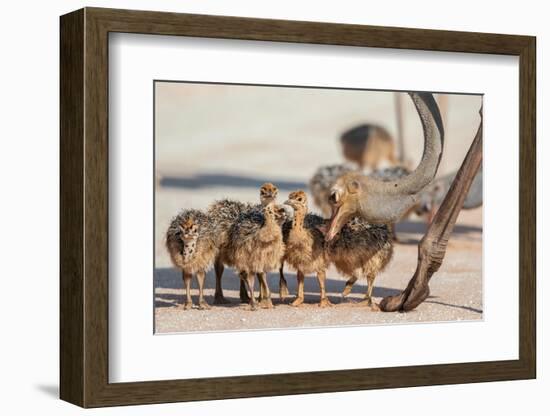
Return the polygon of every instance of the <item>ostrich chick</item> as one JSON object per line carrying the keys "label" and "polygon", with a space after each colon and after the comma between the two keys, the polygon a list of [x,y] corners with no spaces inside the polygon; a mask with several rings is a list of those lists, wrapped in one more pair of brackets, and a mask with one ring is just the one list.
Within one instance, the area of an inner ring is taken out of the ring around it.
{"label": "ostrich chick", "polygon": [[298,287],[296,299],[292,303],[293,306],[300,306],[304,301],[304,279],[306,275],[316,273],[320,288],[320,301],[319,306],[323,307],[331,305],[326,293],[325,285],[326,275],[326,269],[328,265],[324,249],[324,236],[318,227],[323,226],[324,222],[323,218],[314,214],[308,213],[307,196],[302,190],[290,193],[288,200],[284,203],[294,208],[294,218],[291,225],[286,242],[285,262],[297,271]]}
{"label": "ostrich chick", "polygon": [[274,202],[270,202],[260,211],[253,209],[242,214],[230,230],[230,262],[239,272],[240,277],[248,289],[250,309],[255,310],[257,306],[254,291],[255,274],[257,274],[263,291],[262,306],[271,309],[272,305],[269,288],[267,284],[267,273],[280,267],[285,250],[281,227],[277,221]]}
{"label": "ostrich chick", "polygon": [[358,217],[354,217],[347,223],[342,228],[334,238],[326,244],[326,251],[328,258],[335,266],[338,271],[349,278],[342,294],[344,298],[351,293],[352,286],[359,278],[366,278],[368,287],[365,299],[361,304],[369,306],[374,310],[378,310],[377,305],[372,302],[372,294],[376,276],[383,271],[393,256],[393,246],[391,233],[387,225],[378,225],[370,224]]}
{"label": "ostrich chick", "polygon": [[[231,303],[224,297],[221,281],[225,266],[232,267],[233,249],[229,236],[231,228],[238,222],[240,217],[251,211],[256,211],[261,214],[262,207],[266,206],[269,202],[274,202],[278,194],[278,190],[276,186],[270,183],[264,183],[260,189],[260,204],[254,205],[228,199],[218,200],[211,205],[208,210],[208,214],[212,221],[215,232],[215,238],[219,251],[214,263],[216,278],[215,304],[224,304]],[[241,280],[240,289],[240,296],[241,302],[247,303],[250,301],[244,281]],[[280,291],[281,296],[288,295],[288,290],[286,281],[281,271]],[[277,219],[281,222],[280,215],[278,210],[276,210]],[[262,297],[263,295],[263,285],[262,287]]]}
{"label": "ostrich chick", "polygon": [[191,280],[194,273],[196,275],[199,287],[199,309],[209,309],[209,306],[204,299],[203,291],[206,272],[212,265],[217,253],[217,249],[214,241],[209,219],[205,214],[197,210],[184,210],[172,220],[166,234],[166,246],[173,264],[177,267],[182,270],[184,286],[186,291],[184,309],[191,309],[193,305],[191,294]]}
{"label": "ostrich chick", "polygon": [[[216,287],[215,291],[214,304],[226,304],[230,303],[224,296],[221,281],[225,266],[231,266],[230,259],[230,252],[232,249],[230,245],[229,235],[231,227],[235,224],[241,215],[252,208],[252,206],[241,202],[227,199],[223,199],[214,202],[208,209],[208,213],[214,233],[215,243],[219,250],[214,262],[214,266],[216,277]],[[241,287],[241,300],[248,301],[248,299],[243,299],[243,290]]]}
{"label": "ostrich chick", "polygon": [[[278,189],[273,183],[264,183],[260,189],[260,199],[261,207],[265,207],[270,203],[275,203],[278,193]],[[279,282],[279,297],[283,300],[289,295],[288,286],[283,272],[284,262],[281,262],[279,270],[280,279]],[[279,205],[274,205],[273,208],[276,222],[281,226],[287,221],[288,217],[284,208]],[[265,294],[265,288],[263,284],[264,278],[261,276],[257,276],[260,284],[260,301],[263,301]],[[241,288],[241,294],[242,292],[242,286]],[[265,281],[267,281],[266,277]]]}
{"label": "ostrich chick", "polygon": [[[284,207],[275,204],[278,194],[278,188],[274,184],[267,182],[260,187],[260,205],[252,208],[261,211],[263,207],[267,206],[268,204],[273,203],[273,210],[276,222],[281,226],[287,221],[288,217],[284,208]],[[289,294],[287,282],[284,276],[283,269],[284,265],[282,261],[279,271],[280,276],[279,287],[279,296],[283,301]],[[269,305],[270,301],[266,296],[266,288],[263,283],[267,281],[267,276],[257,275],[260,286],[260,295],[259,299],[261,304]],[[242,301],[246,302],[250,301],[244,281],[241,279],[240,293],[240,297]]]}
{"label": "ostrich chick", "polygon": [[[282,205],[274,205],[274,213],[276,222],[282,227],[283,237],[283,241],[286,242],[291,224],[291,215],[286,211],[291,209],[290,208],[286,208]],[[282,302],[289,296],[288,284],[284,275],[284,259],[283,257],[279,271],[280,278],[279,281],[279,297]],[[260,283],[260,298],[259,296],[260,303],[265,297],[265,288],[261,284],[262,280],[261,276],[257,276]]]}

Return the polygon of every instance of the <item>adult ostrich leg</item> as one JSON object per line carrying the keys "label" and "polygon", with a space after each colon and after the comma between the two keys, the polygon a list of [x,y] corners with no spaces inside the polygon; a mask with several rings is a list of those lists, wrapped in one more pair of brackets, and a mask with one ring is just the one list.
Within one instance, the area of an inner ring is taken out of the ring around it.
{"label": "adult ostrich leg", "polygon": [[[482,121],[481,121],[476,135],[458,173],[427,231],[418,246],[418,263],[417,268],[407,287],[401,294],[384,298],[379,305],[381,310],[389,312],[394,311],[410,311],[422,303],[429,295],[429,282],[432,276],[441,266],[446,250],[448,241],[471,185],[480,167],[482,160]],[[483,116],[480,109],[480,116]]]}

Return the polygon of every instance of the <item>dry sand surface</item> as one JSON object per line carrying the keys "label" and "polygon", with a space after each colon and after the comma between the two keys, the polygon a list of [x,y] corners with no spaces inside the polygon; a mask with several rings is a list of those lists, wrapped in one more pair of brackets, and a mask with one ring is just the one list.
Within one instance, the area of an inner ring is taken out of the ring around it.
{"label": "dry sand surface", "polygon": [[[274,309],[249,311],[246,305],[240,304],[238,295],[239,281],[233,270],[226,269],[223,281],[225,295],[233,304],[225,306],[214,306],[209,310],[182,310],[183,284],[180,271],[173,268],[164,247],[164,233],[172,217],[183,208],[204,208],[215,199],[226,197],[253,202],[258,201],[258,189],[263,182],[270,181],[279,186],[281,202],[293,189],[307,189],[307,182],[317,167],[329,163],[341,163],[342,159],[337,139],[342,130],[362,122],[378,122],[395,132],[394,104],[391,93],[382,97],[348,92],[342,96],[333,92],[315,91],[300,95],[298,90],[290,90],[279,96],[272,89],[237,91],[231,89],[195,88],[181,83],[157,89],[155,224],[155,331],[159,333],[258,329],[476,320],[482,319],[482,208],[462,212],[450,241],[444,263],[431,282],[431,297],[411,313],[381,313],[355,304],[364,296],[366,288],[360,280],[348,299],[343,301],[340,295],[345,282],[333,268],[329,270],[326,284],[333,307],[318,308],[318,286],[315,276],[306,278],[306,305],[295,308],[278,300],[278,273],[269,274],[269,284],[273,293]],[[421,219],[411,218],[396,227],[401,242],[395,245],[394,259],[376,281],[373,297],[378,301],[385,296],[400,293],[414,272],[417,259],[417,244],[426,229]],[[451,96],[448,103],[446,146],[441,174],[458,168],[477,129],[479,97]],[[422,133],[414,107],[407,105],[405,113],[405,132],[411,161],[417,161],[421,154]],[[213,303],[214,275],[212,270],[206,276],[206,301]],[[295,292],[296,280],[294,271],[285,271],[291,293]],[[197,291],[193,290],[194,299],[197,303]]]}

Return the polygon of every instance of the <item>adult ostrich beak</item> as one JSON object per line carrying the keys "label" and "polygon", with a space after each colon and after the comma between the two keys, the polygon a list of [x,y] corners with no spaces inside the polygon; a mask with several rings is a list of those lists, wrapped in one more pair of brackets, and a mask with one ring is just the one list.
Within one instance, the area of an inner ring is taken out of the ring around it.
{"label": "adult ostrich beak", "polygon": [[361,174],[355,173],[352,175],[347,176],[349,180],[345,183],[335,185],[331,190],[329,201],[331,203],[332,213],[329,223],[327,232],[325,237],[327,241],[331,241],[338,233],[341,229],[356,213],[359,209],[359,204],[358,195],[360,187],[360,184],[358,180]]}
{"label": "adult ostrich beak", "polygon": [[422,158],[416,169],[410,174],[398,180],[386,182],[366,176],[357,172],[350,172],[340,177],[333,186],[329,199],[333,207],[333,212],[326,240],[331,240],[352,216],[360,216],[372,223],[396,223],[418,200],[418,193],[434,179],[439,166],[442,154],[444,138],[444,132],[440,112],[432,94],[412,92],[409,94],[416,108],[422,125],[424,136],[424,149]]}
{"label": "adult ostrich beak", "polygon": [[341,207],[332,207],[332,215],[329,222],[328,231],[325,227],[325,239],[328,243],[335,237],[348,220],[348,217],[340,213],[339,211]]}

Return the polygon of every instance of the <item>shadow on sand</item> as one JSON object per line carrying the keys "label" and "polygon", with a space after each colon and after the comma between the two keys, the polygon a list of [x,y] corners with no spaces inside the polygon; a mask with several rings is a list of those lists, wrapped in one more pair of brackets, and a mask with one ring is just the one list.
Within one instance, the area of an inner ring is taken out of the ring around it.
{"label": "shadow on sand", "polygon": [[[154,275],[155,299],[155,307],[159,308],[166,307],[173,307],[183,302],[182,294],[166,293],[158,293],[156,289],[183,289],[183,285],[181,272],[173,268],[156,268]],[[232,269],[226,269],[223,276],[222,283],[226,299],[232,302],[228,307],[239,306],[239,298],[229,294],[238,294],[240,285],[239,279]],[[326,288],[331,302],[335,304],[345,302],[340,295],[345,285],[345,280],[326,278]],[[312,276],[305,279],[305,302],[318,302],[319,293],[319,286],[316,278]],[[274,302],[278,303],[279,273],[269,273],[268,282]],[[401,290],[374,286],[373,297],[383,297],[399,294]],[[287,280],[291,299],[296,291],[296,273],[285,271],[285,276]],[[367,288],[364,282],[359,281],[354,285],[352,293],[362,297]],[[211,270],[207,275],[204,289],[215,289],[215,275]],[[212,304],[214,299],[212,295],[205,296],[207,302]],[[193,278],[193,288],[197,287],[196,280]],[[194,300],[197,294],[195,290],[192,293]],[[256,285],[256,294],[258,294],[258,285]]]}
{"label": "shadow on sand", "polygon": [[[444,302],[432,300],[426,300],[425,303],[429,303],[436,304],[444,306],[452,307],[453,308],[457,308],[480,314],[484,313],[481,309],[465,306],[460,305],[456,305]],[[430,299],[434,297],[430,296],[427,298]]]}
{"label": "shadow on sand", "polygon": [[167,176],[160,177],[160,186],[172,188],[182,188],[195,189],[213,187],[226,187],[249,188],[257,189],[267,182],[273,182],[281,191],[293,191],[297,189],[307,189],[307,184],[299,181],[277,180],[274,181],[272,178],[257,178],[235,175],[219,174],[212,173],[208,174],[201,174],[187,177]]}
{"label": "shadow on sand", "polygon": [[[399,244],[416,245],[424,235],[426,233],[428,225],[424,222],[420,221],[403,221],[396,224],[396,231]],[[462,224],[455,224],[452,234],[456,237],[461,235],[460,239],[479,240],[478,236],[472,236],[472,234],[477,234],[481,235],[482,231],[481,227]]]}

